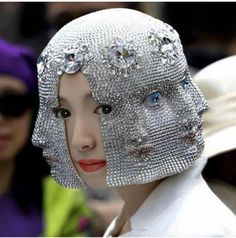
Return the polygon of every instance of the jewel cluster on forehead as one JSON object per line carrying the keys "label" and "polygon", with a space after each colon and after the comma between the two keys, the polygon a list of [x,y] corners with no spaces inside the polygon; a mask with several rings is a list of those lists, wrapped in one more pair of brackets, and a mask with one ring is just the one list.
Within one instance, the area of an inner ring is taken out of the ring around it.
{"label": "jewel cluster on forehead", "polygon": [[74,46],[67,48],[64,52],[64,53],[63,57],[61,61],[61,65],[57,73],[59,74],[57,75],[62,75],[64,72],[68,74],[72,74],[78,71],[83,67],[84,71],[86,68],[88,60],[89,62],[93,57],[93,56],[91,52],[89,51],[88,47],[89,46],[84,44],[80,46]]}
{"label": "jewel cluster on forehead", "polygon": [[[107,68],[111,70],[113,74],[118,75],[122,75],[126,77],[134,70],[140,68],[140,62],[142,59],[142,54],[140,46],[135,44],[134,40],[124,40],[120,38],[115,37],[104,47],[100,51],[100,57],[101,63],[107,66]],[[161,65],[166,66],[171,65],[176,62],[178,55],[177,43],[179,40],[178,34],[172,27],[167,24],[163,24],[162,28],[157,30],[151,29],[148,33],[147,37],[148,41],[152,48],[151,53],[158,56]],[[83,67],[83,72],[86,73],[86,69],[88,65],[88,62],[94,58],[94,56],[90,49],[89,45],[85,44],[79,44],[68,47],[64,50],[62,58],[51,59],[51,61],[56,60],[54,61],[59,62],[60,66],[57,71],[58,75],[62,75],[63,73],[72,74],[82,69]],[[39,58],[38,63],[38,72],[40,76],[44,71],[50,67],[50,59],[49,59],[52,54],[49,52],[43,52]]]}
{"label": "jewel cluster on forehead", "polygon": [[161,65],[165,66],[167,65],[171,65],[177,61],[178,55],[177,43],[180,42],[178,34],[172,27],[167,24],[164,24],[164,28],[158,31],[152,29],[149,34],[149,41],[150,43],[153,47],[152,53],[159,56],[161,63]]}
{"label": "jewel cluster on forehead", "polygon": [[141,58],[141,54],[138,53],[138,47],[134,45],[133,41],[132,40],[125,42],[118,38],[115,38],[110,44],[103,49],[102,56],[102,63],[103,63],[108,66],[112,70],[113,74],[124,75],[126,78],[131,71],[140,67],[138,63]]}

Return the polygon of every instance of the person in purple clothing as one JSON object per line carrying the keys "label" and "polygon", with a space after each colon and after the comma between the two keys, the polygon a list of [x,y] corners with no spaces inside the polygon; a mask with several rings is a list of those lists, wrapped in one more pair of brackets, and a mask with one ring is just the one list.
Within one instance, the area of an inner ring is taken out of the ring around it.
{"label": "person in purple clothing", "polygon": [[[87,207],[82,192],[62,189],[58,187],[50,180],[49,171],[49,167],[42,157],[42,151],[31,144],[31,135],[38,108],[37,70],[36,65],[37,58],[33,50],[19,45],[12,44],[0,39],[0,236],[72,236],[76,235],[89,236],[91,229],[89,215],[90,211]],[[70,198],[70,204],[63,206],[59,206],[61,199],[54,200],[56,193],[62,195],[63,202]],[[64,218],[64,222],[59,224],[59,219],[52,215],[58,213],[58,209],[63,210]]]}
{"label": "person in purple clothing", "polygon": [[12,45],[0,39],[0,212],[0,236],[34,236],[40,234],[42,227],[41,206],[42,208],[42,189],[41,182],[43,177],[49,173],[48,168],[42,159],[41,151],[35,147],[30,143],[30,136],[38,104],[37,91],[37,79],[35,66],[36,62],[36,55],[29,49]]}

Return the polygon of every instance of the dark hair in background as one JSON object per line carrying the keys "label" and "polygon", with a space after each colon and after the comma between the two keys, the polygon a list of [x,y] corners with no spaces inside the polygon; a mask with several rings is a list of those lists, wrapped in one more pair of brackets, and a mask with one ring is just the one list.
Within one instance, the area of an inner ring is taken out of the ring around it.
{"label": "dark hair in background", "polygon": [[[76,14],[75,12],[73,13],[69,11],[65,11],[61,13],[54,19],[53,23],[55,30],[58,30],[66,24],[75,19],[82,16],[98,10],[99,10],[103,9],[101,8],[96,5],[93,7],[91,4],[91,8],[82,9],[84,8],[82,7]],[[122,2],[123,6],[124,7],[137,10],[141,10],[141,7],[139,2]],[[107,4],[112,3],[116,3],[114,2],[106,2]],[[102,3],[101,1],[100,3]]]}
{"label": "dark hair in background", "polygon": [[31,1],[33,2],[21,2],[21,11],[19,12],[18,33],[18,38],[19,36],[18,42],[20,42],[23,44],[31,46],[39,55],[45,47],[49,40],[50,39],[48,33],[49,29],[49,25],[46,19],[46,2],[37,2]]}
{"label": "dark hair in background", "polygon": [[200,38],[206,35],[221,37],[221,41],[228,41],[232,36],[236,34],[235,14],[236,8],[236,3],[232,2],[172,2],[165,4],[164,11],[166,20],[179,32],[182,41],[184,45],[190,44],[196,41]]}
{"label": "dark hair in background", "polygon": [[[26,144],[24,148],[20,152],[17,157],[16,160],[14,175],[12,184],[11,191],[16,202],[22,211],[25,213],[29,212],[31,207],[41,210],[42,206],[43,191],[42,190],[42,180],[44,176],[49,174],[50,172],[49,166],[46,162],[42,157],[42,150],[32,145],[31,138],[37,114],[39,103],[38,93],[37,89],[32,92],[32,106],[31,104],[32,112],[32,121],[31,126],[30,135]],[[25,54],[24,59],[36,75],[37,70],[36,65],[36,60],[29,56]]]}
{"label": "dark hair in background", "polygon": [[[20,37],[20,41],[24,44],[32,46],[40,54],[52,36],[50,31],[57,31],[66,24],[72,20],[76,18],[101,9],[96,6],[93,7],[91,4],[91,9],[86,9],[81,8],[79,12],[71,12],[66,9],[53,19],[52,22],[49,22],[46,16],[47,8],[47,2],[22,2],[21,5],[21,11],[19,17],[18,29],[19,31],[18,33]],[[141,10],[140,2],[121,2],[125,7],[138,10]],[[31,23],[34,22],[34,24]]]}
{"label": "dark hair in background", "polygon": [[[228,44],[232,39],[236,37],[236,25],[235,20],[236,2],[170,2],[165,4],[164,9],[164,20],[175,28],[180,35],[181,40],[184,46],[185,53],[189,64],[200,69],[217,60],[229,56],[227,52],[224,50],[224,46]],[[188,47],[198,43],[199,47],[195,48],[190,48]],[[213,42],[220,47],[213,47]]]}

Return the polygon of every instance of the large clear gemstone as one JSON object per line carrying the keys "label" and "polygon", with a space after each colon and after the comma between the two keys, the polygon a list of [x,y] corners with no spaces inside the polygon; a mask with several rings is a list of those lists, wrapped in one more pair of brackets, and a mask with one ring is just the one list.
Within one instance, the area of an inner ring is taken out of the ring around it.
{"label": "large clear gemstone", "polygon": [[71,74],[76,72],[80,70],[83,65],[83,58],[84,58],[83,54],[79,51],[74,49],[71,49],[65,52],[64,65],[64,69],[65,73]]}
{"label": "large clear gemstone", "polygon": [[123,43],[119,43],[111,47],[108,53],[108,57],[109,63],[118,68],[123,69],[130,67],[134,62],[135,60],[135,56],[133,52],[130,52],[129,47],[129,46]]}

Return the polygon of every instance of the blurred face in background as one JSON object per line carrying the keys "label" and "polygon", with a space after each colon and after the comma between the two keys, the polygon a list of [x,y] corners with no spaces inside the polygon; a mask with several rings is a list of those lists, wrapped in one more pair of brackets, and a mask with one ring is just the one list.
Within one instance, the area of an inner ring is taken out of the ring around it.
{"label": "blurred face in background", "polygon": [[[48,20],[53,28],[56,30],[58,30],[63,26],[70,21],[74,19],[95,11],[96,11],[109,8],[124,8],[130,6],[125,2],[51,2],[47,3],[47,16]],[[139,8],[140,3],[133,3],[133,7]]]}
{"label": "blurred face in background", "polygon": [[19,80],[10,76],[4,75],[0,75],[0,163],[14,159],[22,148],[24,147],[28,139],[30,131],[31,126],[32,112],[28,106],[29,102],[29,98],[27,98],[27,89],[25,85]]}

